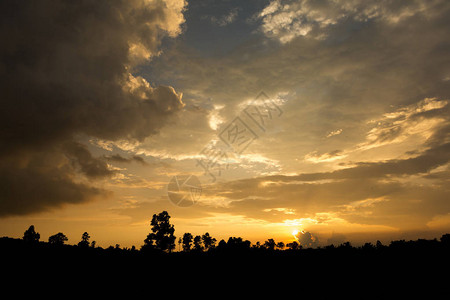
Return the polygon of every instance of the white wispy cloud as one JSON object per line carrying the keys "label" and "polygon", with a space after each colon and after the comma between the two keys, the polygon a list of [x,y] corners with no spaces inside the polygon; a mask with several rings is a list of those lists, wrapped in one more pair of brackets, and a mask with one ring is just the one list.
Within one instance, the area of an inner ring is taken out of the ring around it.
{"label": "white wispy cloud", "polygon": [[439,126],[446,122],[445,118],[442,114],[432,115],[429,117],[420,117],[424,113],[444,108],[448,104],[448,100],[439,100],[436,98],[426,98],[416,103],[408,106],[402,107],[392,112],[386,113],[380,118],[374,120],[370,120],[368,124],[374,124],[374,126],[367,134],[366,141],[358,145],[358,149],[365,150],[386,145],[399,143],[414,135],[418,135],[422,137],[421,141],[428,139]]}
{"label": "white wispy cloud", "polygon": [[365,1],[361,0],[351,1],[322,1],[320,2],[308,0],[295,1],[273,0],[258,15],[262,22],[261,29],[263,33],[269,37],[277,39],[282,43],[286,43],[300,36],[312,36],[320,39],[327,35],[326,31],[328,27],[350,18],[360,22],[364,22],[374,19],[380,19],[390,23],[396,23],[420,13],[425,12],[428,6],[434,6],[433,1],[425,2],[419,2],[413,1],[399,4],[386,1]]}
{"label": "white wispy cloud", "polygon": [[343,131],[343,129],[338,129],[333,131],[332,131],[328,133],[326,137],[328,138],[334,136],[341,134]]}

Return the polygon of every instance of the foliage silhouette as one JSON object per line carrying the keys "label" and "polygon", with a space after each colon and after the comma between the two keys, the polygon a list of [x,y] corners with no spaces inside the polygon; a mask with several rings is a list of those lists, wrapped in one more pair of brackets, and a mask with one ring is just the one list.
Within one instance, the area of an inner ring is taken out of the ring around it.
{"label": "foliage silhouette", "polygon": [[34,225],[32,225],[24,232],[23,239],[24,241],[28,243],[35,243],[39,242],[40,236],[40,234],[35,231],[35,229]]}
{"label": "foliage silhouette", "polygon": [[298,242],[297,241],[293,241],[293,242],[287,244],[286,246],[291,250],[295,250],[299,249],[300,246]]}
{"label": "foliage silhouette", "polygon": [[152,231],[147,237],[144,242],[143,250],[155,250],[166,251],[170,253],[175,247],[175,242],[176,238],[174,235],[174,225],[170,224],[170,216],[166,210],[158,214],[154,214],[151,221]]}
{"label": "foliage silhouette", "polygon": [[182,243],[183,251],[188,252],[191,250],[192,243],[193,237],[191,233],[184,233],[182,240]]}
{"label": "foliage silhouette", "polygon": [[194,237],[193,244],[193,250],[199,252],[203,251],[204,248],[202,243],[202,239],[200,235],[198,235]]}
{"label": "foliage silhouette", "polygon": [[445,234],[441,236],[440,240],[443,244],[448,245],[450,245],[450,234]]}
{"label": "foliage silhouette", "polygon": [[58,245],[62,245],[68,240],[67,236],[60,232],[54,235],[50,236],[48,240],[49,244]]}
{"label": "foliage silhouette", "polygon": [[224,252],[224,251],[237,252],[246,252],[250,250],[251,242],[247,240],[244,240],[240,237],[229,237],[228,241],[226,242],[223,240],[220,241],[217,247],[216,246],[217,251]]}
{"label": "foliage silhouette", "polygon": [[215,238],[211,237],[209,233],[207,231],[202,237],[203,245],[206,251],[207,251],[214,248],[217,240]]}
{"label": "foliage silhouette", "polygon": [[282,242],[278,242],[276,245],[276,248],[279,250],[283,250],[285,246],[286,245]]}
{"label": "foliage silhouette", "polygon": [[271,238],[266,241],[265,240],[264,246],[266,249],[271,251],[275,250],[276,245],[276,241],[275,243],[274,239]]}
{"label": "foliage silhouette", "polygon": [[89,241],[90,237],[88,233],[86,232],[85,231],[82,235],[81,241],[78,244],[79,247],[89,247],[90,243]]}

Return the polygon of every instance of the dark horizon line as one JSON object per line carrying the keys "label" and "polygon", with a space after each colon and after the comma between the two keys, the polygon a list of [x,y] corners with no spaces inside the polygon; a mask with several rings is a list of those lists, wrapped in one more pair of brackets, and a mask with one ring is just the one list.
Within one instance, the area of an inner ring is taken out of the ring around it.
{"label": "dark horizon line", "polygon": [[[379,240],[375,243],[367,242],[359,246],[354,246],[349,240],[338,244],[332,243],[325,245],[309,246],[303,246],[297,241],[298,247],[293,249],[286,245],[281,249],[275,245],[272,250],[263,243],[259,244],[250,242],[249,240],[245,240],[240,237],[229,236],[228,241],[221,239],[217,245],[207,250],[200,250],[192,249],[189,251],[179,250],[170,252],[199,253],[206,253],[210,250],[217,251],[221,249],[226,250],[251,250],[274,251],[294,251],[307,250],[311,251],[316,250],[343,249],[366,250],[373,249],[392,248],[406,246],[418,246],[422,247],[431,245],[436,246],[437,244],[450,247],[450,233],[444,233],[439,239],[435,238],[431,239],[421,238],[410,240],[401,239],[391,240],[388,244],[384,244]],[[167,251],[155,249],[146,249],[142,244],[138,250],[135,246],[120,248],[120,244],[116,244],[115,247],[111,245],[105,248],[98,246],[83,246],[75,244],[53,244],[47,241],[33,241],[35,242],[26,241],[22,238],[17,238],[6,236],[0,237],[0,249],[5,249],[5,246],[11,246],[13,242],[17,246],[31,247],[39,245],[46,247],[55,248],[62,247],[71,248],[124,251],[149,252],[157,252],[164,253]],[[266,242],[270,240],[269,238]]]}

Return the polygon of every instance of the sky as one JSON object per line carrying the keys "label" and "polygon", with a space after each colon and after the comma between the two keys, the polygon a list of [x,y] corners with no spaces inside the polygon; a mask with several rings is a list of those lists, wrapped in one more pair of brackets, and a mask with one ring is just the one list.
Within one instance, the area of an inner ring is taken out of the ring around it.
{"label": "sky", "polygon": [[287,243],[300,238],[292,233],[305,232],[319,245],[349,241],[354,244],[397,239],[437,238],[450,231],[450,101],[450,3],[446,1],[298,0],[200,1],[195,0],[42,1],[0,1],[0,76],[0,236],[20,237],[33,224],[43,240],[58,232],[66,233],[69,245],[78,243],[85,230],[102,247],[118,244],[123,247],[140,246],[149,232],[152,215],[167,210],[177,238],[188,232],[195,236],[208,232],[218,240],[237,235],[254,243],[272,238]]}

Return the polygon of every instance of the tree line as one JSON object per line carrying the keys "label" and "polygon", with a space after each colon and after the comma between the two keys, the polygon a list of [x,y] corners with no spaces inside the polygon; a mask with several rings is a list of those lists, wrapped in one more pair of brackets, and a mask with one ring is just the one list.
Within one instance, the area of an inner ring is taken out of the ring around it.
{"label": "tree line", "polygon": [[[179,251],[194,253],[199,252],[222,251],[243,251],[252,249],[273,251],[280,250],[299,250],[304,248],[296,241],[289,243],[277,242],[271,238],[262,243],[258,242],[252,245],[250,241],[242,239],[241,237],[229,237],[227,241],[223,240],[218,241],[207,232],[202,235],[193,236],[190,232],[186,232],[178,240]],[[151,227],[151,231],[144,240],[144,244],[140,249],[141,252],[164,252],[171,253],[176,247],[175,243],[176,239],[174,234],[175,230],[174,226],[170,222],[170,216],[166,210],[158,214],[154,214],[150,223]],[[407,246],[414,242],[415,246],[426,244],[429,246],[439,243],[435,238],[433,241],[423,240],[406,242],[405,240],[393,241],[390,243],[389,248],[395,249]],[[24,233],[22,240],[28,244],[35,244],[40,242],[40,235],[35,229],[34,225],[31,225]],[[58,246],[64,245],[68,240],[67,236],[60,231],[48,238],[48,244]],[[90,242],[90,235],[85,231],[76,245],[81,248],[96,248],[96,241]],[[365,251],[379,250],[387,247],[377,240],[376,244],[366,243],[358,249]],[[355,249],[349,241],[336,246],[332,244],[318,249]],[[450,234],[445,234],[440,237],[440,244],[450,247]],[[121,249],[117,243],[115,247],[111,246],[106,249],[115,249],[137,251],[135,247]]]}

